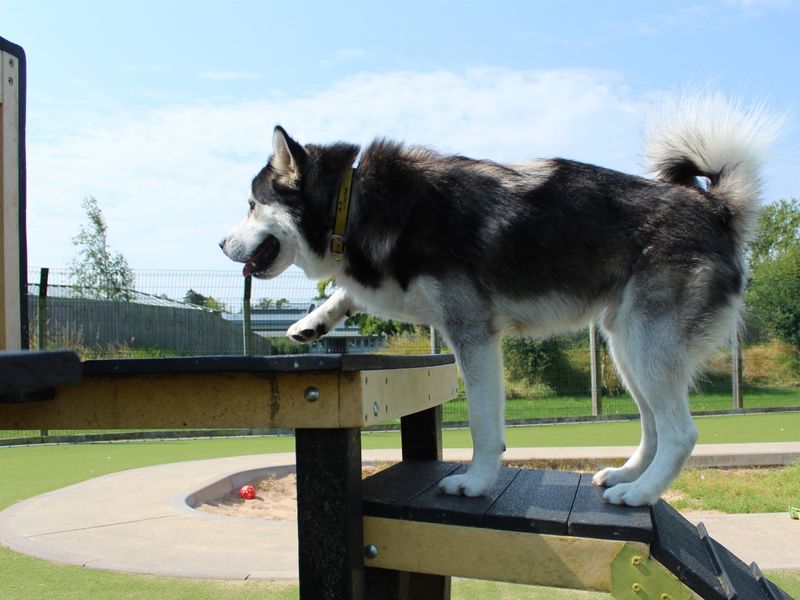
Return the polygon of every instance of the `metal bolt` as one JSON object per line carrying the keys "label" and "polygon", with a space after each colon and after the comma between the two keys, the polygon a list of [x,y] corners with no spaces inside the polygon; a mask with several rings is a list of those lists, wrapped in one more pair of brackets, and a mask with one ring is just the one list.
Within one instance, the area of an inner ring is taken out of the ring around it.
{"label": "metal bolt", "polygon": [[378,548],[375,544],[370,544],[365,547],[365,557],[369,559],[373,559],[377,557],[378,553]]}
{"label": "metal bolt", "polygon": [[634,556],[631,560],[631,564],[634,566],[636,566],[640,564],[642,560],[642,557],[640,556]]}
{"label": "metal bolt", "polygon": [[374,402],[373,407],[373,412],[375,416],[378,416],[380,411],[380,405],[377,403],[379,402]]}
{"label": "metal bolt", "polygon": [[671,600],[671,597],[666,593],[662,593],[660,596],[660,600]]}
{"label": "metal bolt", "polygon": [[304,394],[304,399],[310,403],[316,402],[320,397],[320,390],[314,386],[310,386],[305,389]]}
{"label": "metal bolt", "polygon": [[638,583],[633,583],[632,588],[633,592],[638,593],[642,591],[642,586]]}

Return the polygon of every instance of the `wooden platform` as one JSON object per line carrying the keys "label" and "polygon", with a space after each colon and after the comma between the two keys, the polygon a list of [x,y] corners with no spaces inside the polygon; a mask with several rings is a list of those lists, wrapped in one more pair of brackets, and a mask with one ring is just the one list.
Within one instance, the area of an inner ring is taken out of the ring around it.
{"label": "wooden platform", "polygon": [[366,559],[366,565],[377,568],[611,592],[617,598],[787,599],[788,595],[708,537],[663,501],[650,508],[617,507],[602,502],[602,489],[592,485],[590,475],[565,472],[504,468],[493,490],[486,497],[468,498],[438,494],[437,483],[445,476],[463,471],[464,465],[437,461],[406,461],[368,478],[363,485],[364,538],[366,547],[374,546],[374,557]]}
{"label": "wooden platform", "polygon": [[208,356],[185,358],[91,360],[83,363],[81,381],[65,380],[47,382],[52,369],[45,364],[46,359],[53,365],[63,358],[63,353],[17,353],[0,359],[16,372],[24,362],[42,376],[42,386],[61,384],[48,396],[49,402],[24,405],[0,402],[0,423],[5,429],[266,428],[363,428],[437,406],[456,395],[456,372],[452,356],[318,355],[274,356]]}

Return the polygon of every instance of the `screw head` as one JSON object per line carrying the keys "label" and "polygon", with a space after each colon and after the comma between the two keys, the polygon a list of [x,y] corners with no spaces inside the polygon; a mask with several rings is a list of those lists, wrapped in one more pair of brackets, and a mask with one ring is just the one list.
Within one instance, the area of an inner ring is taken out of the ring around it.
{"label": "screw head", "polygon": [[632,588],[632,589],[634,593],[638,593],[642,591],[642,586],[638,583],[633,583]]}
{"label": "screw head", "polygon": [[310,403],[313,403],[319,400],[320,396],[320,390],[314,386],[310,386],[305,389],[304,394],[304,399]]}
{"label": "screw head", "polygon": [[378,553],[378,547],[374,544],[370,544],[365,547],[364,551],[365,553],[365,557],[369,559],[373,559],[377,557]]}

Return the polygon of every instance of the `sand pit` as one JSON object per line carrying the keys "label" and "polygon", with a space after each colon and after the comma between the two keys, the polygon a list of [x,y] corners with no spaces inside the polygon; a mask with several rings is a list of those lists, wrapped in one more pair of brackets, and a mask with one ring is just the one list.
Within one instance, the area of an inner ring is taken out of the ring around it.
{"label": "sand pit", "polygon": [[[256,497],[250,501],[240,498],[238,489],[233,490],[229,493],[215,500],[196,505],[195,509],[200,511],[234,517],[241,518],[286,521],[297,520],[296,491],[296,474],[291,473],[279,476],[272,475],[268,477],[254,480],[249,482],[256,490]],[[367,465],[362,468],[362,478],[367,477],[391,465],[389,463],[377,465]]]}

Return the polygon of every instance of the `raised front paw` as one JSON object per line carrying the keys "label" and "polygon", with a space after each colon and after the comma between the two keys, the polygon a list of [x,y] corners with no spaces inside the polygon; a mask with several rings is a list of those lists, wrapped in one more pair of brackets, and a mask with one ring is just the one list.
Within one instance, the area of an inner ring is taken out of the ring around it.
{"label": "raised front paw", "polygon": [[323,323],[316,323],[307,317],[295,323],[288,329],[286,335],[295,341],[303,343],[308,343],[320,338],[328,332],[327,326]]}

